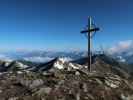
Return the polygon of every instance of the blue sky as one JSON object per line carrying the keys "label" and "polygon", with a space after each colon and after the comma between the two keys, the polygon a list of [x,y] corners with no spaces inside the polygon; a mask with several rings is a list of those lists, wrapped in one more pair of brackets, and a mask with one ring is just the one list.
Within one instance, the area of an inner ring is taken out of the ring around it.
{"label": "blue sky", "polygon": [[6,49],[10,50],[21,49],[39,49],[58,50],[79,49],[83,50],[87,48],[87,41],[84,36],[80,34],[81,29],[83,29],[87,23],[88,16],[92,16],[97,25],[101,28],[101,31],[96,34],[93,40],[94,48],[99,48],[100,45],[103,45],[104,48],[107,48],[111,46],[120,41],[131,40],[133,39],[133,12],[132,14],[133,6],[133,0],[0,0],[0,49]]}

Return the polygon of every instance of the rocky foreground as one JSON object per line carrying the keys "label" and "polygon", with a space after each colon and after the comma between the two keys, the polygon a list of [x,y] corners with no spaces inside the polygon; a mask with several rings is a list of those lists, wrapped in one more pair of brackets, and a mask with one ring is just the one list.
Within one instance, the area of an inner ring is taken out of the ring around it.
{"label": "rocky foreground", "polygon": [[[133,80],[131,75],[125,70],[120,67],[114,66],[110,64],[105,63],[103,60],[96,58],[97,59],[93,65],[93,67],[92,72],[88,72],[88,71],[85,65],[80,65],[68,62],[62,61],[57,60],[57,59],[52,61],[53,65],[49,62],[47,67],[51,65],[55,67],[50,67],[50,69],[46,71],[40,72],[42,70],[39,70],[39,72],[25,70],[21,71],[15,71],[2,72],[0,75],[0,100],[133,100]],[[42,69],[42,67],[41,66],[37,67]],[[46,68],[46,64],[43,64],[45,67]]]}

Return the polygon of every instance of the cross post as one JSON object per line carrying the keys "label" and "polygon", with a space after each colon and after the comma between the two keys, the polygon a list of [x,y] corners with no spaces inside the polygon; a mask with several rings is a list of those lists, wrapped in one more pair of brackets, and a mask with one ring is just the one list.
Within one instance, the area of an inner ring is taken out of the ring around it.
{"label": "cross post", "polygon": [[93,32],[95,32],[101,30],[97,27],[93,27],[92,24],[92,18],[90,17],[89,16],[88,21],[87,30],[84,30],[80,32],[84,34],[85,33],[87,33],[88,43],[88,69],[91,73],[92,67],[91,69],[92,57],[92,40]]}

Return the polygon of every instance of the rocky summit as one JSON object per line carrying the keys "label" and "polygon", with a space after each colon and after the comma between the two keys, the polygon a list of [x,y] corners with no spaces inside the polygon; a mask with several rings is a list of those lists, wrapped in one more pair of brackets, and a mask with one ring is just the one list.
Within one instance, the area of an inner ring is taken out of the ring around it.
{"label": "rocky summit", "polygon": [[73,61],[69,61],[66,59],[60,58],[56,58],[46,63],[42,63],[37,65],[30,66],[26,63],[18,61],[13,62],[1,61],[0,64],[0,100],[133,100],[133,77],[125,67],[120,63],[116,61],[108,56],[104,55],[95,55],[93,58],[92,66],[92,70],[93,71],[89,72],[86,64],[87,64],[87,60],[86,58],[80,59]]}

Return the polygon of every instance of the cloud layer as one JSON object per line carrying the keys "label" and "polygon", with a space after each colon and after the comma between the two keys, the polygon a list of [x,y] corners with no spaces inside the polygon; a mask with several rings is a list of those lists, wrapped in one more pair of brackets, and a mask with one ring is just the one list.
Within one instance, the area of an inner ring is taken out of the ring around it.
{"label": "cloud layer", "polygon": [[55,58],[49,57],[41,57],[37,56],[39,57],[28,57],[23,59],[25,60],[35,62],[46,62],[51,60]]}
{"label": "cloud layer", "polygon": [[129,50],[133,49],[133,40],[128,40],[124,41],[121,41],[115,45],[110,48],[109,48],[108,52],[112,54],[116,53],[120,53],[125,51],[129,51]]}

